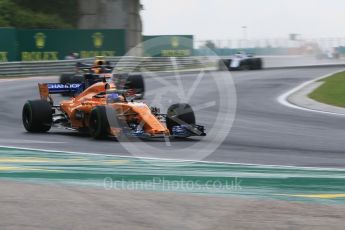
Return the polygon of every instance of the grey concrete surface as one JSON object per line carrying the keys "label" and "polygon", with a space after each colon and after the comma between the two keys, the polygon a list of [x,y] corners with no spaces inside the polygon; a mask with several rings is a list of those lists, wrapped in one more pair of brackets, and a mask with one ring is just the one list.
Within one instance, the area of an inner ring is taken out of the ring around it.
{"label": "grey concrete surface", "polygon": [[[278,103],[276,99],[279,95],[304,82],[341,69],[338,67],[327,68],[315,68],[237,72],[233,73],[237,94],[237,103],[236,118],[232,130],[214,153],[203,160],[240,163],[326,167],[345,167],[344,149],[345,129],[344,118],[325,114],[319,114],[288,108]],[[111,140],[101,141],[96,141],[87,136],[65,130],[53,129],[48,134],[30,134],[25,132],[21,120],[21,112],[22,106],[26,100],[38,98],[37,85],[42,79],[25,79],[18,81],[1,81],[0,102],[0,145],[6,145],[35,148],[68,151],[87,152],[104,154],[131,155],[118,143]],[[202,79],[196,96],[190,101],[194,106],[212,98],[217,98],[218,92],[212,85],[213,77],[207,76]],[[208,128],[216,112],[212,108],[196,114],[198,120]],[[183,82],[187,87],[195,82],[197,74],[183,74]],[[194,143],[193,141],[179,141],[171,143],[173,148],[180,148],[187,147]],[[160,83],[158,83],[151,78],[147,78],[147,86],[148,90],[160,87]],[[157,151],[149,154],[153,157],[169,157]],[[158,148],[165,148],[158,141],[154,141],[149,144]],[[166,81],[176,81],[175,77],[163,76]],[[197,151],[191,147],[190,152]],[[168,99],[166,103],[171,104]],[[148,101],[151,96],[147,96]],[[57,79],[48,79],[52,81]],[[186,154],[188,158],[188,150]]]}
{"label": "grey concrete surface", "polygon": [[183,229],[187,230],[198,229],[257,229],[261,230],[272,229],[322,229],[342,230],[345,216],[345,206],[313,204],[283,201],[263,200],[228,197],[211,197],[181,194],[128,191],[108,190],[46,184],[34,184],[0,181],[0,230],[63,230],[114,229],[118,230],[125,229],[135,230],[154,229]]}

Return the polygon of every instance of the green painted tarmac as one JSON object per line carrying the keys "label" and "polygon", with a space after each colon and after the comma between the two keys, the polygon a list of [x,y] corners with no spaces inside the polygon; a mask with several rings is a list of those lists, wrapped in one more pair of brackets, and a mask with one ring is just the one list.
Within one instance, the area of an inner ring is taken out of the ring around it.
{"label": "green painted tarmac", "polygon": [[250,165],[200,162],[186,162],[170,160],[142,159],[127,157],[68,153],[28,150],[0,147],[0,179],[44,183],[58,183],[87,186],[97,186],[106,189],[113,189],[159,191],[188,193],[229,196],[247,196],[289,200],[334,203],[345,203],[345,169],[309,168],[295,167]]}

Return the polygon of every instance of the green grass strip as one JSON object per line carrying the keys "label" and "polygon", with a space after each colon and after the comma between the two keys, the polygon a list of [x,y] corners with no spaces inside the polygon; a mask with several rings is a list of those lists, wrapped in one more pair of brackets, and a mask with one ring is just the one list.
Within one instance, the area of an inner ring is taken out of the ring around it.
{"label": "green grass strip", "polygon": [[341,72],[319,81],[325,82],[321,85],[321,86],[308,95],[311,98],[315,100],[323,103],[341,107],[345,107],[345,72]]}

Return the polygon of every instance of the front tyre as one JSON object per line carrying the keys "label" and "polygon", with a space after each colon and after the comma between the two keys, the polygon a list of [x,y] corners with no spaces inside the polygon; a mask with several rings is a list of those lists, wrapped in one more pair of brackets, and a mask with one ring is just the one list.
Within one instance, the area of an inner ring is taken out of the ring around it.
{"label": "front tyre", "polygon": [[91,136],[96,139],[102,139],[107,137],[109,133],[109,128],[110,128],[108,120],[105,106],[96,106],[91,112],[89,122],[89,131]]}
{"label": "front tyre", "polygon": [[51,106],[47,101],[43,100],[29,100],[24,104],[22,112],[22,118],[23,124],[25,128],[28,132],[32,132],[41,133],[49,131],[52,125],[52,110]]}
{"label": "front tyre", "polygon": [[126,82],[125,87],[125,89],[134,89],[136,93],[138,95],[137,99],[142,99],[144,98],[145,90],[145,85],[144,80],[142,75],[129,75]]}
{"label": "front tyre", "polygon": [[194,112],[189,104],[183,103],[177,103],[179,104],[174,104],[169,107],[167,112],[166,123],[168,130],[169,128],[170,133],[174,133],[172,131],[174,126],[183,125],[195,125],[195,116]]}

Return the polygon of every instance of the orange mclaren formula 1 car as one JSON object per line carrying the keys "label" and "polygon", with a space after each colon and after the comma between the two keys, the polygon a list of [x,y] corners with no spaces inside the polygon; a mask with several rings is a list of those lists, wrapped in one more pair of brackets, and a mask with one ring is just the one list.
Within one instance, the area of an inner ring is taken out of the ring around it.
{"label": "orange mclaren formula 1 car", "polygon": [[23,125],[28,132],[48,132],[52,126],[65,128],[83,132],[89,132],[92,137],[97,138],[103,138],[108,136],[121,137],[122,135],[134,137],[176,137],[205,136],[204,127],[195,124],[195,115],[190,105],[184,103],[171,105],[168,109],[167,114],[161,114],[159,109],[155,107],[150,107],[144,103],[134,101],[134,93],[129,90],[122,90],[116,89],[115,84],[107,82],[106,78],[92,85],[68,100],[64,100],[58,105],[54,105],[52,94],[56,94],[64,92],[77,92],[82,85],[79,83],[73,84],[49,83],[39,84],[40,100],[30,100],[25,103],[22,112]]}

